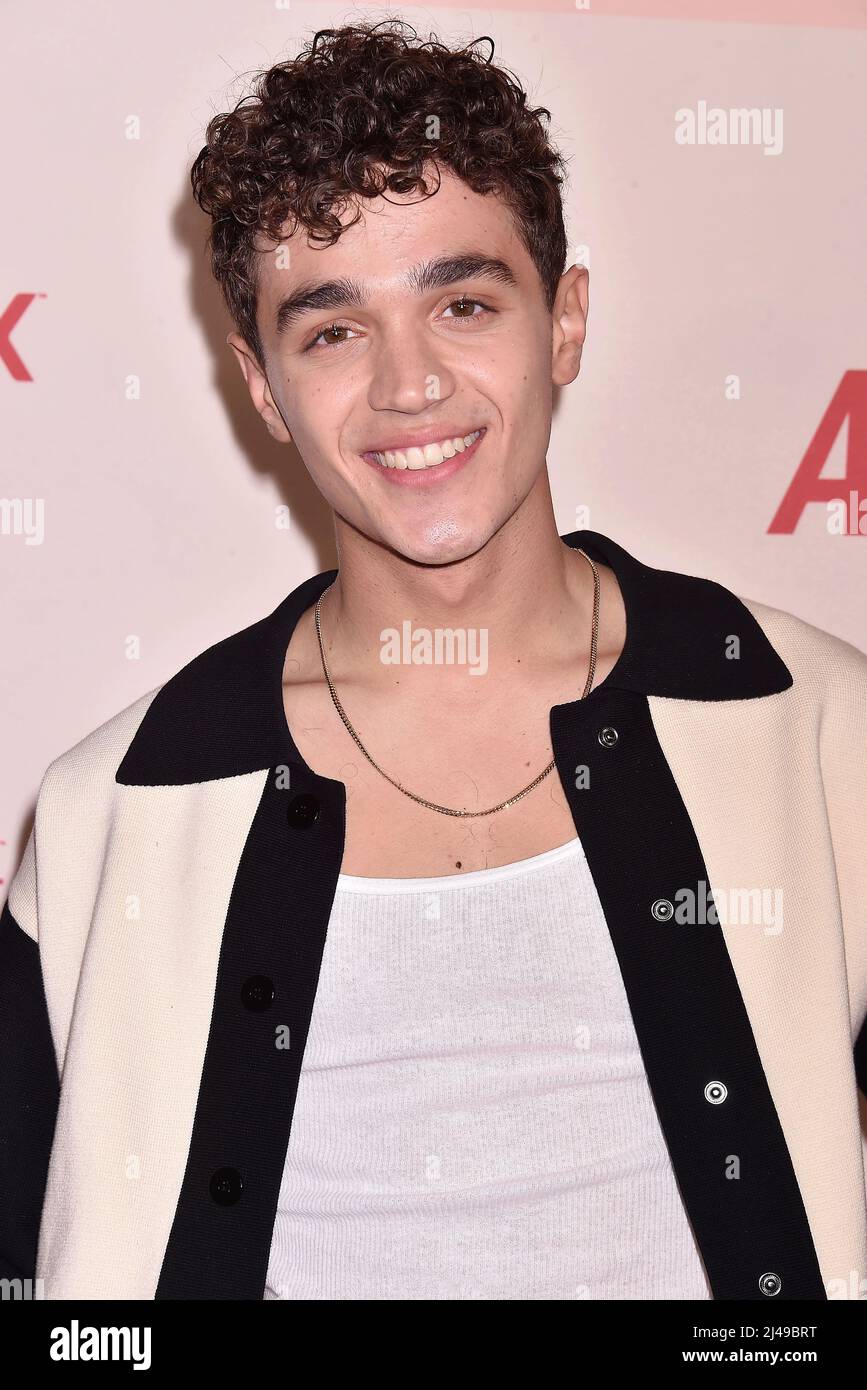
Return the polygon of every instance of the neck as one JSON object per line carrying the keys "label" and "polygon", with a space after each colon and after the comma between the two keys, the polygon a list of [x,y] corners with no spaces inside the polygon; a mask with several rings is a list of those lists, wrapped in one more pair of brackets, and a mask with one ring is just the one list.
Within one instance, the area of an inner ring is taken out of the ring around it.
{"label": "neck", "polygon": [[321,603],[322,638],[330,674],[338,687],[349,682],[392,689],[397,671],[401,683],[418,696],[455,694],[482,683],[467,679],[467,666],[431,663],[397,667],[382,660],[384,630],[403,632],[407,622],[412,632],[451,629],[474,635],[467,643],[469,651],[484,648],[488,691],[533,672],[575,668],[576,653],[589,653],[593,606],[593,574],[585,558],[559,540],[547,476],[543,469],[539,484],[511,517],[481,550],[463,560],[438,566],[418,565],[373,542],[337,517],[338,578]]}

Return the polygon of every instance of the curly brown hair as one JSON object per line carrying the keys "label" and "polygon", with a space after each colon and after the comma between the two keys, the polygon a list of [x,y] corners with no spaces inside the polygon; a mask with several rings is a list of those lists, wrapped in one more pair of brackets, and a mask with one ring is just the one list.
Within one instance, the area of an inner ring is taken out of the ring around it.
{"label": "curly brown hair", "polygon": [[[389,192],[432,194],[440,184],[429,187],[422,174],[424,164],[447,166],[478,194],[497,193],[511,210],[518,231],[538,270],[549,310],[565,265],[567,247],[560,188],[565,176],[564,158],[550,145],[542,117],[551,121],[546,107],[531,108],[515,75],[493,64],[494,41],[485,36],[455,51],[432,36],[424,43],[404,20],[392,20],[320,30],[300,55],[257,74],[253,91],[230,112],[212,117],[190,175],[195,201],[213,219],[208,241],[212,269],[237,329],[262,365],[264,356],[256,319],[258,233],[277,243],[303,225],[311,241],[333,244],[344,229],[358,221],[360,209],[346,225],[340,220],[349,203]],[[475,51],[477,43],[491,44],[487,58]]]}

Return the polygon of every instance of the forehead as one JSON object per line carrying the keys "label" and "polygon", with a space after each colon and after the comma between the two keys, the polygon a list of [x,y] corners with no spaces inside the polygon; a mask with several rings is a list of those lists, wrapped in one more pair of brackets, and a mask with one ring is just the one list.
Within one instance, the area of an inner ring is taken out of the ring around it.
{"label": "forehead", "polygon": [[[508,262],[518,281],[531,276],[535,267],[518,232],[512,213],[499,195],[477,193],[449,169],[440,168],[438,190],[426,199],[417,192],[352,201],[340,216],[345,226],[360,209],[359,222],[343,231],[333,246],[310,242],[306,228],[300,227],[277,248],[261,251],[259,258],[259,310],[267,332],[268,311],[297,283],[347,276],[363,280],[379,293],[397,290],[408,267],[462,246],[471,246]],[[429,187],[436,187],[436,173],[425,171]]]}

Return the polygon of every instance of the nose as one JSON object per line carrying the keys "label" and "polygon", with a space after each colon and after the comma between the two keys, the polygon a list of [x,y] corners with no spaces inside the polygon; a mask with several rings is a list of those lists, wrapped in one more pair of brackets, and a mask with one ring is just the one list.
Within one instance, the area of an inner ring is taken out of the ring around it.
{"label": "nose", "polygon": [[453,375],[430,339],[411,331],[402,334],[395,332],[381,338],[372,361],[368,397],[371,408],[377,411],[395,411],[412,414],[423,412],[432,402],[448,398],[456,388]]}

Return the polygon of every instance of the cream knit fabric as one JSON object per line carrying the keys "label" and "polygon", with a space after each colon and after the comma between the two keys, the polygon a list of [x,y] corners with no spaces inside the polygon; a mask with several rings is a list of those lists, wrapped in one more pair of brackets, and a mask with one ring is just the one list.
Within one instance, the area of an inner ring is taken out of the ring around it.
{"label": "cream knit fabric", "polygon": [[[40,785],[33,830],[9,892],[9,912],[39,952],[50,1030],[63,1082],[44,1200],[36,1273],[47,1299],[153,1299],[166,1259],[187,1168],[211,1026],[239,1003],[234,991],[215,1007],[215,985],[237,870],[271,775],[264,749],[261,767],[214,777],[193,758],[185,765],[190,781],[119,782],[116,775],[156,694],[153,689],[52,761]],[[743,600],[792,674],[793,685],[767,697],[719,700],[648,696],[659,743],[696,835],[715,898],[756,885],[782,891],[784,930],[729,924],[722,931],[803,1199],[828,1297],[856,1299],[867,1291],[867,1124],[861,1125],[852,1050],[867,1013],[867,849],[863,830],[867,781],[867,655],[791,615]],[[326,1158],[338,1144],[342,1182],[351,1148],[371,1144],[369,1090],[392,1078],[392,1123],[373,1177],[349,1191],[364,1195],[377,1180],[388,1194],[439,1203],[433,1252],[444,1268],[459,1261],[454,1192],[497,1182],[510,1155],[480,1147],[474,1171],[460,1166],[486,1112],[505,1116],[516,1145],[528,1131],[541,1149],[536,1172],[577,1174],[591,1136],[580,1129],[581,1095],[599,1091],[600,1046],[580,1047],[570,1059],[575,1033],[600,1004],[585,982],[606,980],[588,943],[587,904],[571,893],[568,928],[546,913],[523,912],[517,928],[504,913],[449,918],[449,900],[469,886],[466,876],[428,887],[422,934],[411,904],[397,928],[377,911],[349,950],[340,925],[348,884],[338,893],[316,1003],[298,1116],[286,1157],[327,1164],[313,1172],[337,1214],[343,1211]],[[330,878],[297,900],[283,893],[279,858],[261,882],[280,899],[300,950],[319,932],[318,906],[332,891]],[[651,832],[641,845],[615,835],[598,864],[629,872],[666,833],[650,788],[644,806]],[[335,1036],[363,1060],[330,1111],[325,1083]],[[439,1110],[430,1104],[438,1073],[461,1048],[470,1065],[463,1092],[441,1086]],[[340,1247],[339,1268],[363,1219],[336,1214],[317,1229]],[[309,1269],[332,1267],[294,1231],[292,1248],[296,1280],[312,1288]],[[203,1220],[245,1231],[251,1208],[210,1209],[207,1189],[198,1188]],[[294,855],[313,865],[316,841],[294,833],[278,844],[291,882]],[[575,1102],[567,1151],[549,1110],[566,1095]],[[541,1221],[526,1221],[525,1269],[550,1232]],[[309,1099],[331,1127],[299,1151],[310,1128]],[[634,1078],[607,1122],[628,1126]],[[196,720],[189,711],[171,737],[195,745]],[[418,1050],[408,1095],[420,1098],[428,1130],[411,1113],[404,1084]],[[403,1176],[394,1177],[405,1131],[416,1136]],[[391,1220],[381,1240],[400,1257],[399,1222]],[[259,1297],[270,1251],[258,1247],[255,1297]],[[440,1039],[435,1060],[424,1061],[424,1028]],[[232,1146],[213,1155],[213,1168],[240,1158]],[[602,962],[622,989],[604,933]],[[249,966],[267,973],[274,958],[265,950]],[[237,1062],[248,1071],[256,1054],[252,1042]],[[454,1281],[477,1288],[476,1266]],[[510,889],[526,904],[530,877]],[[337,836],[326,856],[337,880]],[[586,1270],[572,1271],[573,1285],[590,1287]],[[774,1247],[755,1273],[776,1268]],[[225,719],[239,697],[225,687]],[[478,940],[490,946],[487,963],[477,958]],[[224,1095],[233,1085],[224,1072],[216,1078]],[[220,720],[206,733],[227,738]],[[337,1032],[334,998],[344,1004]]]}
{"label": "cream knit fabric", "polygon": [[304,1059],[270,1253],[265,1299],[708,1299],[710,1292],[672,1171],[645,1074],[616,957],[579,838],[506,867],[441,878],[373,879],[340,875]]}

